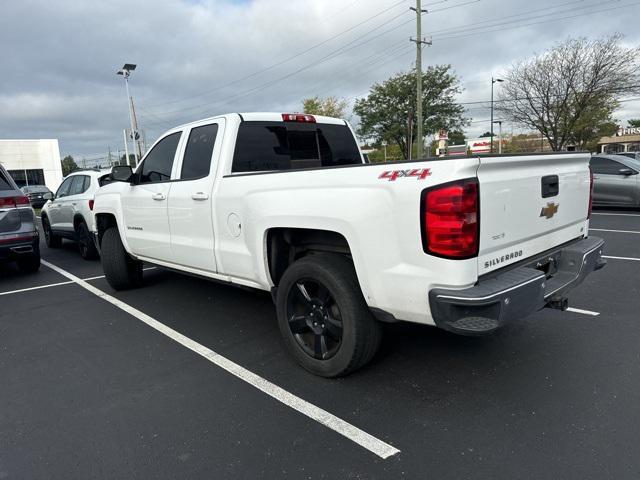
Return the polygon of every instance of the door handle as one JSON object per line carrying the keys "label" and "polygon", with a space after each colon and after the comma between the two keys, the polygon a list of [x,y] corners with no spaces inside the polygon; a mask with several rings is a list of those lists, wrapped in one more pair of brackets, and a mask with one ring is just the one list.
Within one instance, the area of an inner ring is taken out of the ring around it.
{"label": "door handle", "polygon": [[156,193],[152,195],[152,199],[154,200],[161,201],[166,199],[165,195],[161,193]]}
{"label": "door handle", "polygon": [[203,192],[198,192],[193,194],[192,195],[192,199],[195,200],[200,201],[207,200],[209,197],[209,195]]}

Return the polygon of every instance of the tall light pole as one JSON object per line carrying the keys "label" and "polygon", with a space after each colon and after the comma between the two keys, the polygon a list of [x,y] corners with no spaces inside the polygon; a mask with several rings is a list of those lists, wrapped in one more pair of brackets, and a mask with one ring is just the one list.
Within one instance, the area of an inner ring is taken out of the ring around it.
{"label": "tall light pole", "polygon": [[491,128],[490,132],[491,140],[491,147],[490,152],[493,153],[493,140],[494,134],[493,136],[494,112],[494,84],[497,82],[501,82],[505,81],[503,79],[495,78],[492,77],[491,80]]}
{"label": "tall light pole", "polygon": [[[134,147],[134,157],[136,157],[135,164],[137,167],[137,163],[141,156],[141,153],[139,143],[138,144],[138,155],[135,154],[136,146],[136,131],[134,123],[133,105],[133,101],[130,95],[129,91],[129,87],[128,80],[131,73],[133,71],[136,69],[136,64],[132,64],[126,63],[121,70],[115,72],[119,75],[122,75],[125,80],[127,100],[129,111],[131,131],[132,143]],[[128,155],[126,161],[129,165],[129,160]]]}
{"label": "tall light pole", "polygon": [[497,123],[499,126],[499,135],[498,133],[499,139],[499,154],[502,154],[502,123],[504,123],[500,120],[498,120],[491,123],[493,124]]}
{"label": "tall light pole", "polygon": [[[417,102],[416,117],[416,125],[417,147],[416,158],[420,159],[423,155],[424,140],[423,137],[423,111],[422,88],[423,84],[422,77],[422,45],[432,45],[431,41],[425,41],[422,37],[421,20],[422,14],[428,11],[421,8],[421,0],[416,0],[416,7],[410,7],[410,9],[416,12],[417,18],[417,35],[415,39],[409,39],[416,43],[417,50],[416,53],[416,98]],[[411,150],[412,143],[409,137],[409,149]]]}

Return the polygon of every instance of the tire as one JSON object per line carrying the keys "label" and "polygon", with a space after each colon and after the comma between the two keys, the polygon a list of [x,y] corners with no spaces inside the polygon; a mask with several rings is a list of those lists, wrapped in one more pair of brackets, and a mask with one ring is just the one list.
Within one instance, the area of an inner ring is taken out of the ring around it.
{"label": "tire", "polygon": [[81,221],[76,228],[76,232],[78,245],[81,257],[86,260],[92,260],[98,258],[98,252],[91,234],[85,222]]}
{"label": "tire", "polygon": [[124,290],[139,287],[142,283],[142,262],[134,259],[127,253],[122,243],[117,227],[111,227],[105,231],[102,239],[101,248],[101,256],[103,269],[108,283],[116,290]]}
{"label": "tire", "polygon": [[304,369],[323,377],[335,377],[347,375],[368,363],[374,356],[381,342],[382,326],[373,317],[363,297],[352,262],[344,256],[328,254],[319,254],[305,257],[295,262],[285,271],[278,287],[276,302],[279,327],[287,350]]}
{"label": "tire", "polygon": [[20,272],[25,273],[34,273],[38,271],[40,267],[40,256],[39,251],[25,258],[21,258],[16,261],[17,265]]}
{"label": "tire", "polygon": [[41,221],[42,219],[42,224],[45,238],[45,242],[48,248],[59,248],[62,243],[62,239],[54,234],[51,229],[49,221],[46,216],[42,216]]}

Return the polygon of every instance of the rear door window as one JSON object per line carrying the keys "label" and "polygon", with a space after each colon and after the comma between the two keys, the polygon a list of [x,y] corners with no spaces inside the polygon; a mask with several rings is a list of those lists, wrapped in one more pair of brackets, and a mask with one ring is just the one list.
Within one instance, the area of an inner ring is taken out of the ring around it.
{"label": "rear door window", "polygon": [[212,124],[199,127],[193,128],[190,133],[186,148],[182,165],[180,178],[184,180],[202,178],[208,176],[210,171],[213,151],[218,130],[218,124]]}
{"label": "rear door window", "polygon": [[178,144],[181,136],[181,132],[177,132],[169,135],[158,142],[149,153],[141,166],[139,183],[151,183],[169,181],[171,177],[171,173]]}
{"label": "rear door window", "polygon": [[82,175],[77,175],[73,177],[73,181],[70,187],[68,195],[76,195],[80,194],[84,192],[84,185],[86,176]]}
{"label": "rear door window", "polygon": [[232,169],[233,172],[267,171],[327,167],[356,164],[362,164],[359,149],[349,128],[345,125],[274,122],[241,122],[237,138]]}

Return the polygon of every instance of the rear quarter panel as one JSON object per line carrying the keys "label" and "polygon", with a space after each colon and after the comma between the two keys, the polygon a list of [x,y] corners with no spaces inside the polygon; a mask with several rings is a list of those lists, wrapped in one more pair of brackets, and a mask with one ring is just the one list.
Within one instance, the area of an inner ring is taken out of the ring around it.
{"label": "rear quarter panel", "polygon": [[[215,197],[216,256],[220,273],[236,278],[256,280],[262,288],[269,289],[273,284],[269,275],[266,254],[266,237],[268,229],[281,227],[319,229],[340,233],[349,243],[362,292],[369,306],[385,310],[400,319],[423,323],[433,323],[429,314],[428,291],[436,286],[465,287],[472,285],[477,280],[477,259],[454,261],[427,256],[422,249],[420,209],[421,192],[428,187],[458,179],[476,177],[478,159],[463,159],[384,165],[367,165],[319,170],[224,176],[218,184]],[[432,174],[421,181],[416,177],[402,177],[392,181],[378,177],[386,171],[429,168]],[[233,232],[232,223],[241,222],[240,234]]]}

